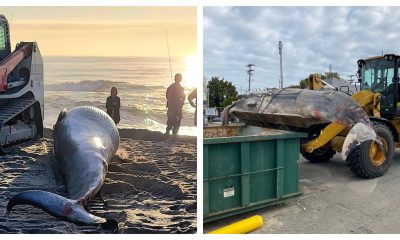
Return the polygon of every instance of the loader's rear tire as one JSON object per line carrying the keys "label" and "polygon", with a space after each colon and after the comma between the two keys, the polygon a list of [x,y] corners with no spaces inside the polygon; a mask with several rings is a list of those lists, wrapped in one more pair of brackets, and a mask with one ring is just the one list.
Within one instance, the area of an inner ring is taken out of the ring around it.
{"label": "loader's rear tire", "polygon": [[388,127],[382,123],[378,123],[374,122],[374,129],[376,133],[381,140],[384,146],[385,152],[377,151],[377,148],[379,148],[378,144],[371,140],[366,141],[361,144],[357,146],[351,151],[347,157],[346,161],[348,166],[357,176],[369,179],[379,177],[384,175],[390,167],[394,152],[394,139],[392,133]]}
{"label": "loader's rear tire", "polygon": [[306,152],[303,150],[301,150],[301,152],[302,156],[312,163],[316,163],[327,162],[335,155],[336,151],[333,150],[330,143],[329,143],[324,146],[320,148],[316,149],[311,153]]}

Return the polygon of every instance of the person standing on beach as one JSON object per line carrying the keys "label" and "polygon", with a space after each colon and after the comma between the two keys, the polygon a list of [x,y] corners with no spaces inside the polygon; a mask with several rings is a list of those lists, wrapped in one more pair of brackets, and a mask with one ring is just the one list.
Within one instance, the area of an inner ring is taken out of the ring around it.
{"label": "person standing on beach", "polygon": [[178,134],[182,116],[182,110],[184,103],[185,99],[184,88],[179,84],[182,80],[182,75],[178,73],[175,76],[175,83],[171,84],[167,89],[166,93],[167,103],[167,116],[168,118],[167,123],[166,134],[169,134],[171,130],[174,135]]}
{"label": "person standing on beach", "polygon": [[[195,126],[197,126],[197,89],[196,87],[189,95],[188,98],[188,100],[191,106],[195,108],[194,125]],[[192,100],[196,99],[195,101]]]}
{"label": "person standing on beach", "polygon": [[107,114],[112,118],[116,125],[117,124],[120,122],[120,99],[117,95],[117,89],[116,87],[112,87],[111,90],[111,96],[108,97],[106,101]]}

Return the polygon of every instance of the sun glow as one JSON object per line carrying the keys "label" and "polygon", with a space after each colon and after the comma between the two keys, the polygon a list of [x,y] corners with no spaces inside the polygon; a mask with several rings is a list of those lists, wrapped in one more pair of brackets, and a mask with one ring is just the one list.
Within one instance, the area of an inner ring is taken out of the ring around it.
{"label": "sun glow", "polygon": [[201,67],[200,62],[197,55],[190,55],[185,58],[185,69],[183,77],[183,81],[182,83],[185,87],[189,88],[193,88],[197,87],[197,83],[201,80],[200,65]]}

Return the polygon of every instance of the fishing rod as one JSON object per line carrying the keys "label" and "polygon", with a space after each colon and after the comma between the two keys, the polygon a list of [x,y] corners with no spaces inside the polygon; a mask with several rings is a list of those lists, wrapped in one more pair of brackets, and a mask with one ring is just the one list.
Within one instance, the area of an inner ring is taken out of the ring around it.
{"label": "fishing rod", "polygon": [[166,35],[166,39],[168,52],[169,61],[170,71],[170,75],[172,83],[174,82],[173,79],[171,59],[170,52],[169,44],[168,35],[168,31],[166,27],[165,31]]}
{"label": "fishing rod", "polygon": [[10,25],[9,23],[11,30],[12,28],[13,19],[14,13],[14,7],[12,7],[11,10],[11,18]]}

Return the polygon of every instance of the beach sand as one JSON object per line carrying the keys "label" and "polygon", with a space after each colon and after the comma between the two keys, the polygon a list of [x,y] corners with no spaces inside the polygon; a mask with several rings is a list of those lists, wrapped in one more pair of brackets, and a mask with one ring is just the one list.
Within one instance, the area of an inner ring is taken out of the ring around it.
{"label": "beach sand", "polygon": [[[98,216],[117,219],[120,227],[119,233],[192,233],[196,232],[197,193],[196,174],[197,157],[196,138],[184,136],[167,136],[160,133],[146,130],[122,129],[120,133],[121,137],[120,149],[110,163],[106,180],[98,195],[89,205],[90,212]],[[6,219],[5,208],[9,199],[16,194],[25,190],[45,190],[66,196],[65,188],[62,178],[55,172],[56,164],[52,152],[51,129],[45,129],[44,138],[9,149],[6,154],[0,157],[0,233],[107,233],[107,231],[91,226],[80,226],[54,218],[39,209],[28,206],[18,206],[11,212],[10,217]]]}

